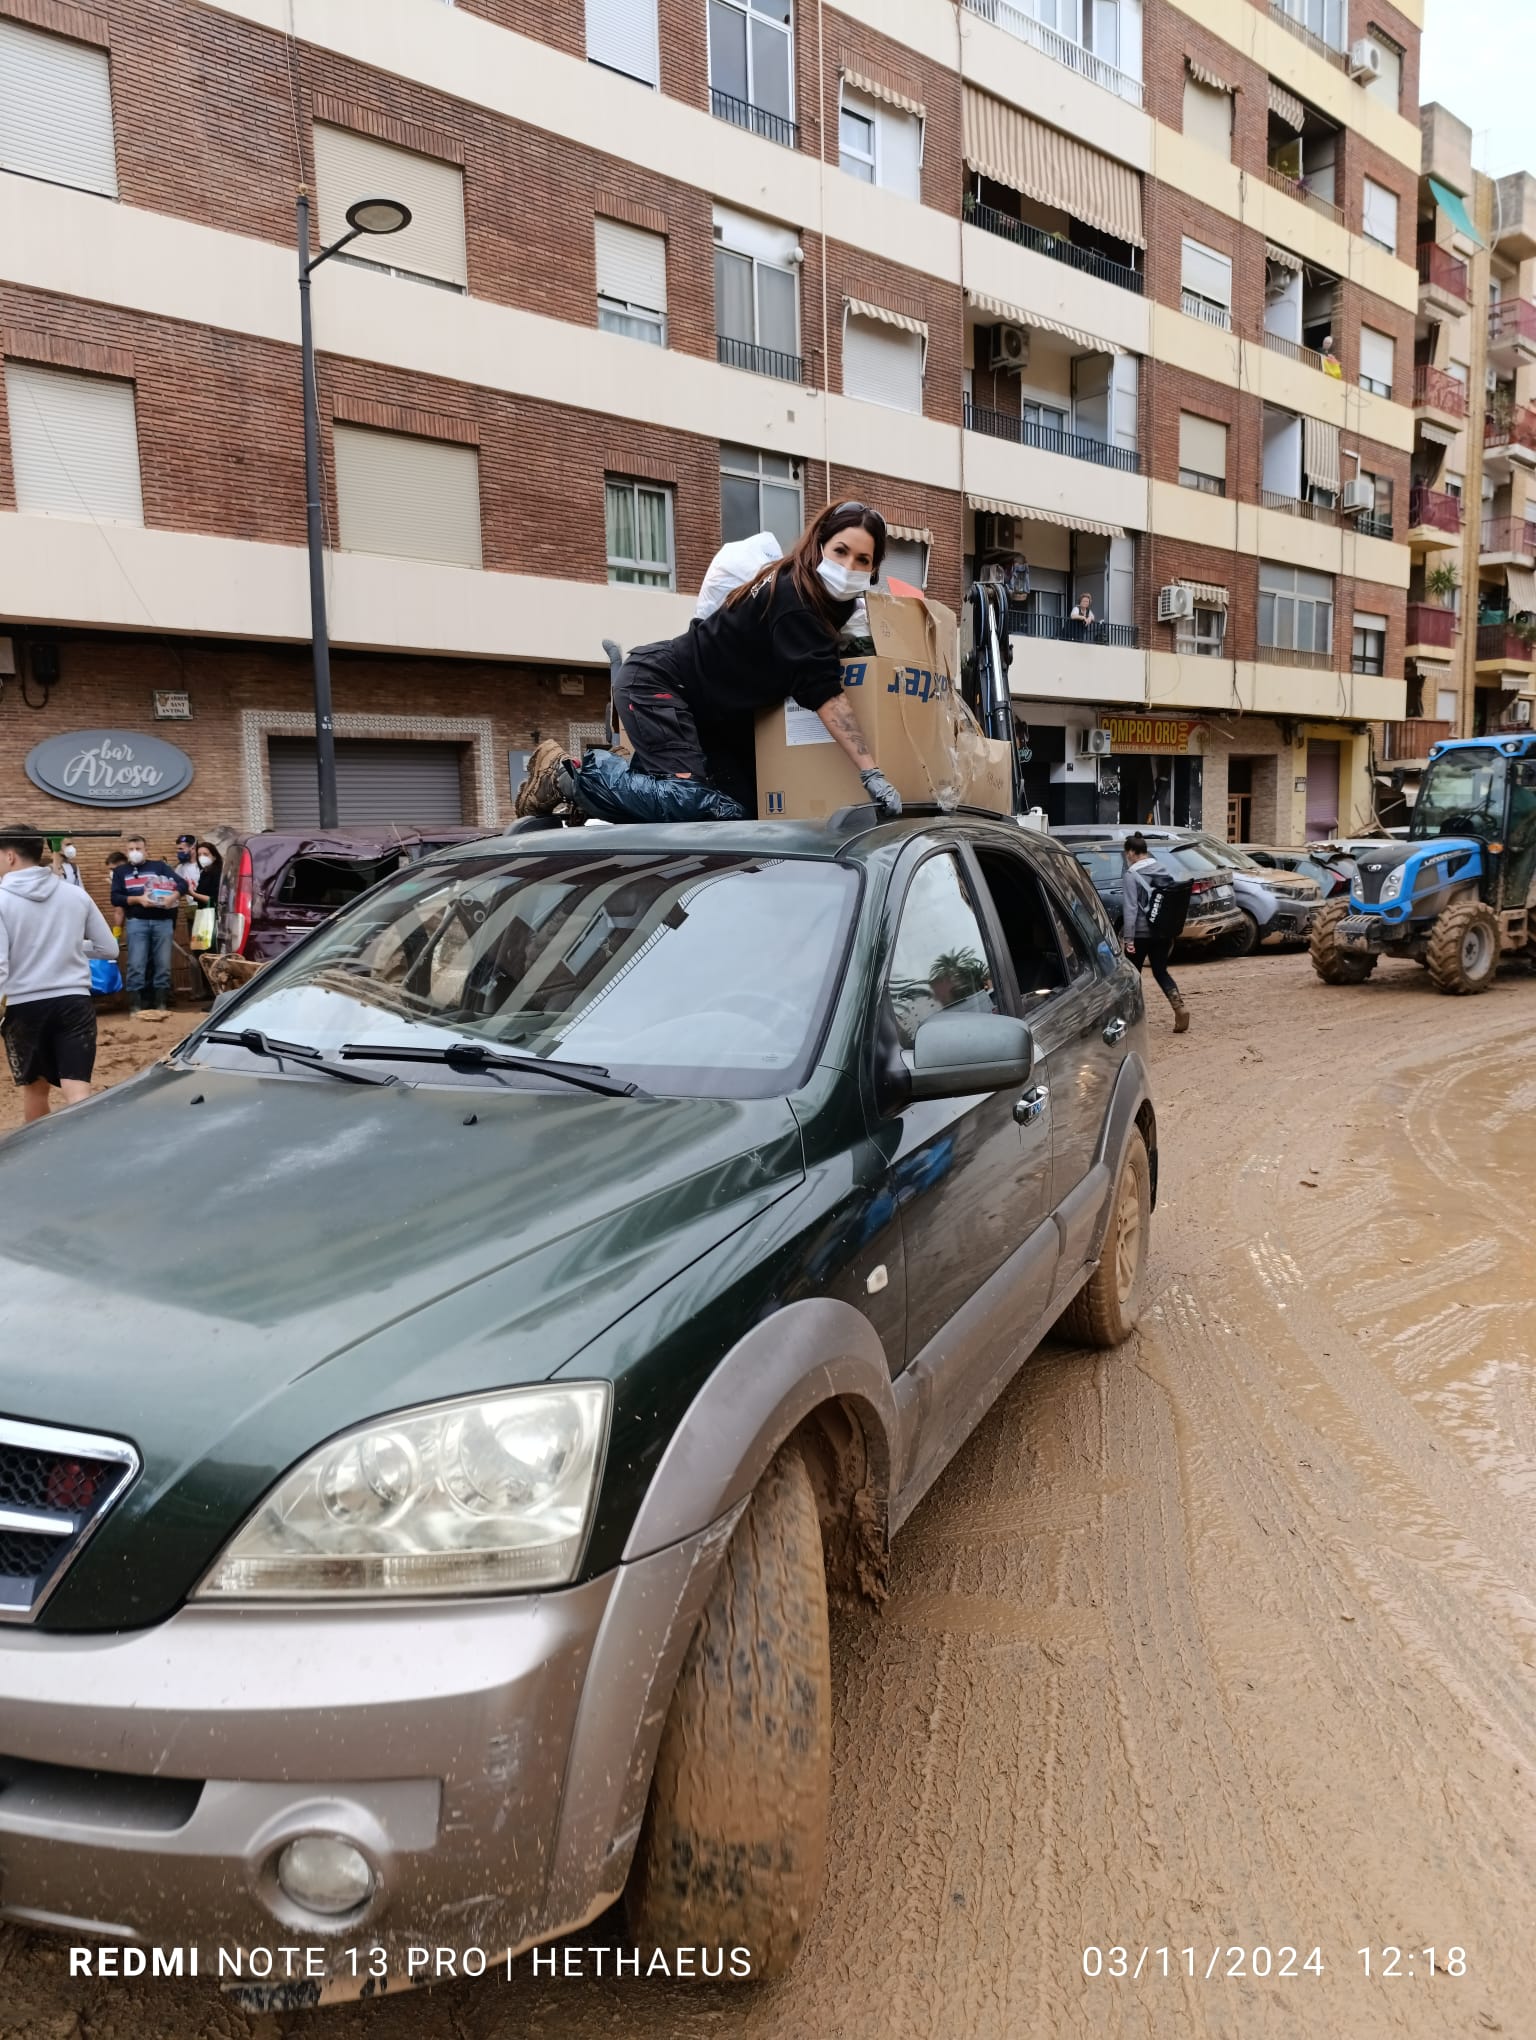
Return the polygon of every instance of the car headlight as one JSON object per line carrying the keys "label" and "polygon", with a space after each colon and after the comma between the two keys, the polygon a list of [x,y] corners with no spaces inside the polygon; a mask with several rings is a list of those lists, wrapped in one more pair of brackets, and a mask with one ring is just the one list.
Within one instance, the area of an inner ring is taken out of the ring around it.
{"label": "car headlight", "polygon": [[284,1476],[247,1521],[201,1583],[194,1598],[421,1596],[521,1590],[568,1583],[580,1562],[593,1509],[608,1426],[609,1385],[589,1383],[532,1388],[433,1405],[377,1420],[333,1438]]}
{"label": "car headlight", "polygon": [[1400,865],[1388,874],[1383,883],[1379,897],[1381,902],[1385,903],[1397,899],[1401,893],[1407,869],[1407,865]]}

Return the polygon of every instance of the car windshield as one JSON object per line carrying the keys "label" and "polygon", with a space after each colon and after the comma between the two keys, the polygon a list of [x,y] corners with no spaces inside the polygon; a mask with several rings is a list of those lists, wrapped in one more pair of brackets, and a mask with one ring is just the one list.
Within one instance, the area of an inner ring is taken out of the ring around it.
{"label": "car windshield", "polygon": [[1265,868],[1244,851],[1210,837],[1202,837],[1197,847],[1218,867],[1234,868],[1250,872],[1260,872]]}
{"label": "car windshield", "polygon": [[[605,855],[515,854],[478,849],[451,862],[416,865],[263,973],[220,1029],[250,1029],[336,1057],[343,1046],[438,1048],[465,1041],[554,1061],[600,1066],[658,1093],[711,1096],[772,1096],[801,1081],[839,977],[859,888],[855,873],[831,862],[668,852]],[[468,1078],[415,1064],[405,1079],[460,1082]],[[195,1045],[198,1057],[244,1059],[242,1048]]]}
{"label": "car windshield", "polygon": [[1490,837],[1502,832],[1505,798],[1506,756],[1493,746],[1475,746],[1443,753],[1428,766],[1413,813],[1410,834],[1416,840],[1459,836]]}
{"label": "car windshield", "polygon": [[1207,852],[1202,844],[1158,845],[1153,854],[1182,874],[1194,877],[1206,877],[1225,868],[1221,862]]}

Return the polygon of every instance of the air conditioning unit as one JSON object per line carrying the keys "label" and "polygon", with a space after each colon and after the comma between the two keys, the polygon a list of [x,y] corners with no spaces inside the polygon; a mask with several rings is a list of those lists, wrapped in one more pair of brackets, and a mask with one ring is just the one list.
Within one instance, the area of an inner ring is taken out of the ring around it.
{"label": "air conditioning unit", "polygon": [[1111,731],[1100,728],[1080,728],[1078,732],[1078,755],[1099,757],[1111,755],[1112,747]]}
{"label": "air conditioning unit", "polygon": [[1014,517],[994,512],[980,512],[977,518],[977,551],[982,554],[1006,554],[1017,555],[1021,550],[1021,538],[1020,521]]}
{"label": "air conditioning unit", "polygon": [[1028,334],[1023,327],[1007,323],[999,323],[991,329],[990,367],[994,370],[1021,371],[1029,366],[1029,347]]}
{"label": "air conditioning unit", "polygon": [[1532,703],[1530,698],[1522,696],[1510,703],[1505,713],[1504,720],[1511,727],[1530,728],[1532,719]]}
{"label": "air conditioning unit", "polygon": [[1194,597],[1192,591],[1183,585],[1173,584],[1160,589],[1158,595],[1158,621],[1170,622],[1192,619],[1194,612]]}
{"label": "air conditioning unit", "polygon": [[1371,40],[1363,38],[1353,44],[1349,54],[1349,76],[1358,82],[1366,82],[1381,77],[1382,54],[1378,45]]}
{"label": "air conditioning unit", "polygon": [[1358,477],[1344,484],[1340,506],[1345,515],[1354,515],[1372,511],[1374,507],[1374,482]]}

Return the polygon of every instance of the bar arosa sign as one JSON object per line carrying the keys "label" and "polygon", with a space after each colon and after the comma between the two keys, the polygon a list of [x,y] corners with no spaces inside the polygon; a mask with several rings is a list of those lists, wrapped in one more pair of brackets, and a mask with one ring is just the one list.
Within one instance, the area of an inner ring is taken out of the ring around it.
{"label": "bar arosa sign", "polygon": [[1204,725],[1201,718],[1128,712],[1124,713],[1105,712],[1100,715],[1100,727],[1110,733],[1113,752],[1119,754],[1188,754],[1193,733]]}
{"label": "bar arosa sign", "polygon": [[32,748],[24,765],[29,779],[51,797],[79,805],[110,808],[147,806],[173,798],[190,784],[195,771],[186,752],[160,738],[120,730],[97,729],[51,736]]}

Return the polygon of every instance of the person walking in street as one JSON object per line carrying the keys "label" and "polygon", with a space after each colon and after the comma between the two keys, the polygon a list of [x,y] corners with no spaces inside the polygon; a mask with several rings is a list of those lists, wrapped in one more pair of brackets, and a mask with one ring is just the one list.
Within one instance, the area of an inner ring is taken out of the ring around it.
{"label": "person walking in street", "polygon": [[82,1102],[90,1093],[96,1050],[96,1017],[90,994],[90,960],[116,958],[118,943],[85,888],[64,883],[45,862],[45,838],[28,824],[0,828],[0,1025],[13,1080],[22,1093],[23,1122],[30,1123],[48,1116],[51,1088],[61,1089],[67,1105]]}
{"label": "person walking in street", "polygon": [[1122,882],[1122,944],[1127,955],[1134,961],[1139,972],[1149,963],[1155,980],[1169,1002],[1174,1014],[1174,1033],[1180,1034],[1188,1030],[1191,1016],[1168,967],[1172,942],[1154,938],[1150,916],[1153,890],[1144,868],[1154,864],[1145,838],[1138,833],[1127,838],[1124,847],[1126,862]]}
{"label": "person walking in street", "polygon": [[125,842],[126,863],[114,869],[111,887],[111,904],[123,910],[128,959],[125,979],[130,1015],[158,1019],[169,1009],[174,930],[181,898],[191,889],[164,861],[149,859],[144,838],[131,835]]}

